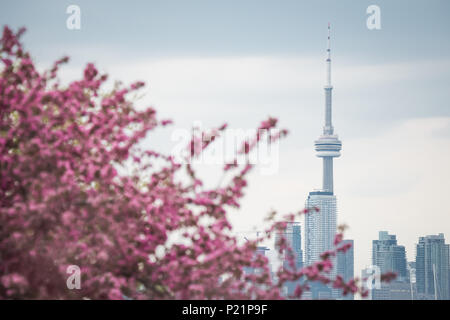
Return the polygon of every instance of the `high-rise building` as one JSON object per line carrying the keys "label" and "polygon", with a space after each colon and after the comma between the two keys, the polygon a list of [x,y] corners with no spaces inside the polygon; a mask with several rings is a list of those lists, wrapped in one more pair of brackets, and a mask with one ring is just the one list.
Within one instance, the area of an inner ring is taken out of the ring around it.
{"label": "high-rise building", "polygon": [[322,253],[333,249],[337,223],[336,218],[336,198],[332,192],[324,191],[316,191],[310,192],[305,206],[310,209],[318,207],[319,211],[312,210],[305,215],[305,262],[307,266],[319,260]]}
{"label": "high-rise building", "polygon": [[[293,258],[295,265],[295,269],[298,270],[303,267],[303,253],[301,241],[301,226],[299,222],[287,222],[286,228],[283,232],[275,234],[275,250],[278,251],[279,249],[279,242],[282,238],[286,239],[288,247],[292,250]],[[299,284],[301,280],[293,282],[287,282],[284,289],[286,296],[291,296],[293,295],[297,285]],[[292,269],[289,263],[288,251],[285,251],[283,255],[282,260],[283,268],[288,270]]]}
{"label": "high-rise building", "polygon": [[449,245],[445,243],[444,235],[442,233],[438,235],[431,235],[424,237],[420,237],[416,249],[416,282],[418,299],[435,299],[446,300],[450,299],[449,289]]}
{"label": "high-rise building", "polygon": [[[336,261],[337,265],[337,274],[341,276],[345,282],[351,281],[350,280],[354,279],[354,240],[342,240],[341,245],[351,244],[351,247],[345,253],[341,252],[338,252]],[[349,294],[345,296],[341,296],[341,299],[349,300],[353,300],[353,294]]]}
{"label": "high-rise building", "polygon": [[[301,224],[298,222],[287,222],[286,229],[282,232],[275,234],[275,250],[278,251],[279,249],[279,244],[280,238],[285,237],[287,244],[291,249],[294,256],[295,266],[298,269],[303,267],[303,251],[301,245]],[[288,269],[288,262],[287,251],[285,251],[283,257],[282,256],[283,262],[283,266]]]}
{"label": "high-rise building", "polygon": [[[326,65],[326,83],[324,87],[325,93],[325,121],[323,129],[323,133],[315,143],[316,156],[323,159],[323,181],[321,190],[310,192],[306,202],[306,208],[318,208],[320,212],[311,211],[305,215],[305,261],[308,266],[320,259],[320,254],[334,248],[334,240],[336,233],[336,216],[337,212],[333,184],[333,157],[339,157],[342,144],[338,137],[334,132],[332,121],[332,100],[331,69],[330,30],[330,25],[328,25],[328,33]],[[312,294],[313,298],[330,298],[334,296],[328,287],[317,285],[317,288],[312,288]],[[334,269],[331,276],[336,275],[336,269]]]}
{"label": "high-rise building", "polygon": [[406,282],[408,278],[407,268],[406,255],[405,247],[397,244],[396,236],[388,234],[388,232],[384,231],[379,231],[379,240],[373,240],[372,247],[372,263],[380,268],[380,273],[391,272],[395,272],[397,275],[396,281],[402,281]]}
{"label": "high-rise building", "polygon": [[397,244],[396,235],[391,235],[386,231],[379,231],[379,240],[373,240],[372,247],[372,264],[378,267],[380,274],[388,272],[394,272],[397,276],[395,280],[389,283],[381,283],[379,288],[374,288],[372,291],[372,300],[407,300],[411,299],[411,285],[409,279],[409,274],[407,270],[407,264],[405,247]]}
{"label": "high-rise building", "polygon": [[[256,248],[255,255],[255,259],[259,256],[267,256],[266,252],[270,250],[270,249],[264,246],[259,246]],[[243,269],[246,274],[257,274],[261,272],[261,270],[256,268],[250,267],[244,267]],[[270,267],[270,264],[269,265]]]}

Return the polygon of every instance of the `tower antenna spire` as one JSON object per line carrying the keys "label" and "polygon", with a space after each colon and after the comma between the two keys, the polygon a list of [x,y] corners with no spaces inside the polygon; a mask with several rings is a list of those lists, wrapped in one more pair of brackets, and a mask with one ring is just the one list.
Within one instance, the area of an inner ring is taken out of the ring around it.
{"label": "tower antenna spire", "polygon": [[330,44],[331,30],[331,26],[329,22],[328,25],[328,29],[327,48],[327,60],[326,58],[327,66],[327,80],[326,84],[327,86],[331,86],[331,49]]}

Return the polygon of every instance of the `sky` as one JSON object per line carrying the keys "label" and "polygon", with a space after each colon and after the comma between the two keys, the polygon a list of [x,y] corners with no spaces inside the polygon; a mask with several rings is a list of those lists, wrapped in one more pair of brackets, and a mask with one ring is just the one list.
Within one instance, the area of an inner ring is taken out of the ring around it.
{"label": "sky", "polygon": [[[450,240],[450,205],[447,194],[450,189],[450,34],[450,1],[363,0],[269,1],[254,0],[122,1],[2,0],[0,6],[0,24],[17,28],[25,25],[28,30],[23,39],[27,48],[40,68],[48,68],[53,61],[65,55],[71,56],[71,62],[61,69],[60,79],[67,81],[79,78],[86,63],[93,62],[111,78],[129,83],[141,79],[148,84],[145,95],[137,104],[154,106],[160,115],[175,120],[173,126],[146,138],[144,146],[170,151],[174,147],[173,133],[199,123],[205,128],[227,122],[232,129],[251,129],[270,115],[278,118],[281,127],[289,129],[290,135],[279,144],[275,174],[265,174],[263,169],[252,172],[242,209],[229,214],[236,231],[245,233],[260,224],[270,209],[287,212],[303,208],[308,192],[321,186],[321,160],[315,156],[314,141],[322,132],[324,110],[325,54],[328,21],[332,27],[333,126],[343,144],[340,158],[335,159],[335,191],[338,201],[338,222],[349,226],[347,237],[355,240],[355,275],[359,276],[362,268],[371,264],[371,243],[382,229],[396,235],[400,245],[405,245],[409,262],[414,260],[417,237],[442,232]],[[73,3],[81,8],[81,30],[68,30],[66,8]],[[379,5],[381,12],[381,30],[369,30],[366,25],[367,6]],[[216,183],[218,166],[200,165],[208,183]]]}

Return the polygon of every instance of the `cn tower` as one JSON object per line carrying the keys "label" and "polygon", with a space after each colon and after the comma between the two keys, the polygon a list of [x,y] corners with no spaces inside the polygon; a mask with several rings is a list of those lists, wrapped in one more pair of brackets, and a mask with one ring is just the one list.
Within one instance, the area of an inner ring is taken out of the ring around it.
{"label": "cn tower", "polygon": [[323,185],[322,190],[333,193],[333,157],[339,157],[342,144],[337,135],[334,134],[334,129],[332,123],[332,91],[333,87],[331,84],[331,60],[330,37],[330,24],[328,24],[327,56],[326,61],[326,83],[324,87],[325,93],[325,124],[323,128],[323,133],[315,143],[315,149],[317,153],[317,157],[323,158]]}
{"label": "cn tower", "polygon": [[[336,197],[333,190],[333,158],[340,156],[340,152],[342,145],[334,131],[332,123],[332,100],[331,69],[330,30],[330,26],[328,23],[328,33],[326,63],[326,83],[324,87],[325,93],[325,123],[323,129],[323,133],[315,142],[316,155],[323,159],[323,184],[321,189],[310,192],[306,201],[306,208],[319,208],[319,213],[313,210],[305,215],[305,261],[306,265],[310,265],[319,260],[322,253],[333,249],[336,232],[337,222],[337,208]],[[338,291],[329,287],[322,285],[311,285],[311,298],[327,298],[338,298]],[[337,271],[334,267],[331,274],[335,276]]]}

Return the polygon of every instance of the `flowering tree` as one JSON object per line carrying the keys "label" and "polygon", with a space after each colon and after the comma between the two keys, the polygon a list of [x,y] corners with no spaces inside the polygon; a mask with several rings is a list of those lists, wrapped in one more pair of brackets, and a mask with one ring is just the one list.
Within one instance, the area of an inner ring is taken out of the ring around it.
{"label": "flowering tree", "polygon": [[[5,26],[0,47],[0,298],[15,299],[120,299],[126,297],[137,299],[212,299],[232,298],[253,299],[280,299],[282,285],[287,281],[305,280],[296,290],[295,297],[300,297],[310,281],[318,281],[342,289],[345,294],[360,291],[354,279],[346,284],[341,277],[331,278],[332,258],[338,251],[346,251],[349,246],[341,246],[342,232],[336,237],[335,250],[322,254],[322,260],[298,271],[291,257],[293,268],[277,270],[277,281],[272,281],[266,257],[255,255],[256,246],[277,230],[283,230],[287,222],[276,222],[274,214],[269,217],[270,224],[264,237],[240,245],[233,235],[226,213],[228,208],[238,208],[246,184],[246,176],[253,166],[234,161],[224,167],[223,172],[229,183],[207,190],[191,165],[177,163],[171,156],[138,148],[138,142],[156,127],[169,125],[170,121],[157,119],[155,109],[149,108],[139,111],[129,99],[129,95],[145,85],[139,81],[128,87],[119,86],[107,92],[100,91],[107,77],[98,73],[94,65],[88,64],[81,79],[63,87],[57,79],[57,68],[69,58],[58,60],[50,70],[39,73],[19,40],[24,29],[14,32]],[[248,154],[264,137],[274,141],[286,135],[287,130],[271,131],[277,124],[276,119],[270,118],[260,124],[258,132],[251,141],[244,143],[240,154]],[[188,147],[190,157],[197,157],[226,129],[225,125],[194,137]],[[75,264],[81,268],[81,289],[69,290],[66,285],[67,267]],[[293,221],[298,215],[315,213],[304,210],[284,217],[282,221]],[[280,251],[291,250],[283,238],[279,245]],[[259,269],[258,273],[245,273],[243,267]],[[123,167],[136,168],[130,173],[121,173]]]}

